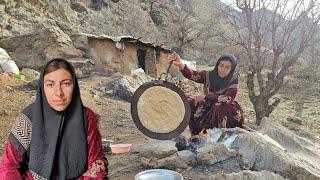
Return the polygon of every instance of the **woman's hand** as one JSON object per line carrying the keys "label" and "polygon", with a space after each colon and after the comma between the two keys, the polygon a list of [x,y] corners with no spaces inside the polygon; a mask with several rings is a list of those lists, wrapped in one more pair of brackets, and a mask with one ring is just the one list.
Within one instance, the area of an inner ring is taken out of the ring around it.
{"label": "woman's hand", "polygon": [[173,64],[177,66],[178,66],[178,67],[180,71],[184,69],[184,64],[182,64],[180,56],[175,52],[173,51],[174,52],[170,55],[169,55],[168,59],[170,63],[172,61]]}
{"label": "woman's hand", "polygon": [[217,93],[212,92],[208,93],[205,97],[205,100],[209,102],[214,103],[218,102],[218,99],[219,95],[215,94]]}

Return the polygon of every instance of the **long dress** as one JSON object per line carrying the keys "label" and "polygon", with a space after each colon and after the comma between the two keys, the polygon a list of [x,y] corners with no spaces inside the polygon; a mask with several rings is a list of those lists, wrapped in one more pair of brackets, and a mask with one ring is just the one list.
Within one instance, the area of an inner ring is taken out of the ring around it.
{"label": "long dress", "polygon": [[[187,78],[196,82],[204,84],[204,96],[200,97],[189,97],[188,100],[190,104],[191,108],[191,118],[189,123],[189,127],[193,135],[197,135],[202,130],[216,127],[219,128],[225,128],[242,127],[244,120],[244,113],[242,109],[238,103],[235,99],[238,89],[238,81],[233,81],[234,83],[230,83],[227,88],[222,89],[218,91],[209,91],[210,83],[215,83],[209,81],[209,71],[201,71],[199,72],[191,69],[185,66],[181,73]],[[238,79],[238,74],[233,77]]]}
{"label": "long dress", "polygon": [[[16,118],[13,128],[10,134],[11,138],[15,138],[21,143],[20,145],[27,150],[25,154],[21,154],[18,147],[13,144],[10,139],[6,142],[6,146],[5,148],[0,166],[0,180],[11,180],[28,179],[26,180],[38,179],[32,171],[28,170],[28,150],[30,146],[30,141],[32,129],[30,119],[28,119],[26,115],[22,114]],[[87,137],[88,159],[88,167],[87,171],[77,178],[81,180],[94,179],[108,179],[108,170],[107,166],[108,164],[107,160],[104,155],[102,144],[101,137],[98,126],[98,120],[94,112],[90,108],[85,108],[85,113],[87,121]],[[19,133],[16,133],[18,129]]]}

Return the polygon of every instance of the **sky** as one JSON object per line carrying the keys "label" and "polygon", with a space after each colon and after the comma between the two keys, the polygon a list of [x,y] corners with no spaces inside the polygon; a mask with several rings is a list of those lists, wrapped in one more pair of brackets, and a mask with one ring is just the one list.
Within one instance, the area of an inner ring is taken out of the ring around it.
{"label": "sky", "polygon": [[[285,10],[289,10],[288,11],[292,9],[297,3],[297,2],[301,2],[301,1],[303,2],[305,7],[307,7],[309,3],[312,0],[288,0],[288,2],[285,7]],[[239,10],[236,6],[235,4],[236,0],[219,0],[222,2],[233,7],[237,10]],[[317,3],[317,7],[319,7],[314,9],[316,9],[320,8],[320,0],[313,0]],[[266,1],[269,2],[275,2],[275,0],[264,0],[266,3]],[[280,2],[284,2],[284,0],[280,0]],[[267,8],[270,9],[271,11],[271,8]],[[254,0],[250,0],[252,1]],[[289,14],[291,14],[290,12]]]}
{"label": "sky", "polygon": [[[236,0],[220,0],[220,1],[232,6],[235,7],[235,4]],[[302,1],[300,0],[289,0],[287,6],[285,6],[289,8],[288,9],[293,7],[294,5],[294,3],[295,5],[297,1]],[[301,0],[304,1],[305,5],[308,5],[308,2],[311,0]],[[316,0],[316,2],[320,3],[320,0]]]}

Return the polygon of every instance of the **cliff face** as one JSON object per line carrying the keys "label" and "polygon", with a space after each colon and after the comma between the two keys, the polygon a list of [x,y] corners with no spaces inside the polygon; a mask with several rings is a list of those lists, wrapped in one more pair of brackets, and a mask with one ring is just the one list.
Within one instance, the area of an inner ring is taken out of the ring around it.
{"label": "cliff face", "polygon": [[31,0],[27,1],[17,0],[4,0],[0,2],[0,39],[28,34],[47,28],[57,28],[68,35],[79,33],[84,33],[100,35],[102,34],[114,36],[128,35],[158,44],[163,44],[169,47],[178,46],[184,49],[184,58],[191,59],[212,59],[212,52],[216,49],[220,51],[216,44],[212,44],[216,40],[214,35],[215,29],[219,27],[219,19],[217,15],[217,10],[219,1],[205,0],[201,1],[187,0],[87,0],[57,0],[53,1],[45,0]]}
{"label": "cliff face", "polygon": [[63,57],[69,60],[75,60],[85,62],[88,58],[86,52],[74,46],[74,42],[70,37],[75,34],[82,33],[98,35],[106,35],[117,36],[128,35],[136,37],[145,42],[152,42],[156,44],[160,44],[160,33],[150,17],[148,12],[142,9],[138,1],[116,0],[57,0],[53,1],[47,0],[32,0],[28,1],[16,0],[0,0],[0,47],[4,48],[14,60],[19,67],[28,67],[38,69],[47,61],[53,58],[59,57]]}
{"label": "cliff face", "polygon": [[148,12],[143,10],[138,3],[134,1],[98,0],[58,0],[54,1],[44,0],[32,0],[28,1],[16,0],[5,0],[0,3],[0,38],[9,37],[30,33],[43,28],[48,28],[57,27],[65,33],[69,35],[76,33],[105,34],[110,35],[132,35],[136,37],[143,37],[146,41],[159,42],[159,32],[149,15]]}

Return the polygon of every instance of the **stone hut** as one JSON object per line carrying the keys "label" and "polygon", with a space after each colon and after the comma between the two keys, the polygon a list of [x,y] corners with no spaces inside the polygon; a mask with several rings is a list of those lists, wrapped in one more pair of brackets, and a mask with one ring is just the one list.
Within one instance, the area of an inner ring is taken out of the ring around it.
{"label": "stone hut", "polygon": [[[160,73],[166,72],[168,65],[168,57],[170,50],[161,46],[152,44],[148,42],[144,42],[138,38],[135,38],[131,36],[123,36],[115,37],[102,35],[98,36],[90,34],[74,34],[71,38],[75,47],[78,49],[80,49],[86,53],[87,58],[94,59],[95,63],[95,69],[99,72],[110,74],[117,72],[124,74],[130,74],[131,71],[138,68],[142,68],[145,72],[147,74],[152,77],[159,77]],[[170,73],[175,75],[179,72],[176,67],[172,67]]]}

